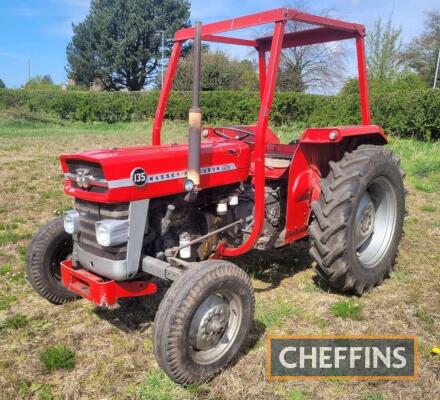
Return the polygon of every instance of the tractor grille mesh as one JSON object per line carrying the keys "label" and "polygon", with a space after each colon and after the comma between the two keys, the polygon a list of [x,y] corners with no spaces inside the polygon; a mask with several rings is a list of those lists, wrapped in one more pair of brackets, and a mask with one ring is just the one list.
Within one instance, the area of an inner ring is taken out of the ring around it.
{"label": "tractor grille mesh", "polygon": [[102,168],[100,164],[86,161],[82,160],[72,159],[70,159],[66,161],[66,162],[70,173],[77,174],[77,169],[87,169],[89,174],[96,178],[103,179],[104,179],[104,176]]}
{"label": "tractor grille mesh", "polygon": [[95,255],[106,258],[116,260],[122,260],[126,258],[127,247],[126,243],[121,245],[109,247],[103,247],[96,242],[95,222],[105,219],[128,219],[129,203],[107,204],[96,203],[75,199],[75,209],[80,213],[80,223],[79,244],[82,249]]}

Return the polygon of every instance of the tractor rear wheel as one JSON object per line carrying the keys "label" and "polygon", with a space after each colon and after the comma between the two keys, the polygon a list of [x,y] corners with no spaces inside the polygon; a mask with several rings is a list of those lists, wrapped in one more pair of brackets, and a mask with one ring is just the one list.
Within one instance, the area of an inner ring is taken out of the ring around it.
{"label": "tractor rear wheel", "polygon": [[154,350],[158,363],[171,379],[178,383],[186,385],[206,380],[227,365],[238,352],[247,336],[252,323],[255,305],[254,292],[248,275],[241,269],[230,262],[215,260],[209,260],[192,264],[189,268],[168,290],[159,307],[154,324]]}
{"label": "tractor rear wheel", "polygon": [[398,157],[382,146],[363,145],[350,153],[346,153],[340,161],[330,163],[330,171],[327,177],[320,180],[321,194],[319,200],[312,203],[314,219],[309,228],[309,232],[312,242],[310,253],[317,264],[316,271],[329,285],[338,290],[346,292],[354,292],[359,295],[370,290],[375,286],[381,284],[391,271],[397,254],[398,245],[401,238],[405,209],[405,191],[403,182],[404,174],[400,167],[400,161]]}
{"label": "tractor rear wheel", "polygon": [[34,236],[29,247],[26,263],[26,271],[28,280],[36,291],[50,302],[54,304],[63,304],[79,298],[75,294],[71,292],[63,285],[61,281],[60,262],[65,260],[71,257],[73,246],[73,240],[71,235],[65,232],[64,227],[63,218],[58,218],[50,221],[41,228]]}

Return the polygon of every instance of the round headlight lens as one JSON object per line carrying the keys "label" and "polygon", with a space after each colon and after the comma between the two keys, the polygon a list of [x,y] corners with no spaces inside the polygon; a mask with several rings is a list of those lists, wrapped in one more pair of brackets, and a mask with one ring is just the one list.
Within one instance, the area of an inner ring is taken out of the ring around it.
{"label": "round headlight lens", "polygon": [[79,213],[75,210],[70,210],[65,212],[63,218],[65,231],[70,234],[73,234],[79,231]]}
{"label": "round headlight lens", "polygon": [[184,183],[184,187],[185,191],[189,192],[193,190],[194,188],[194,183],[191,179],[187,179]]}
{"label": "round headlight lens", "polygon": [[109,246],[111,241],[110,238],[110,233],[108,227],[102,224],[96,227],[96,238],[98,243],[103,246]]}

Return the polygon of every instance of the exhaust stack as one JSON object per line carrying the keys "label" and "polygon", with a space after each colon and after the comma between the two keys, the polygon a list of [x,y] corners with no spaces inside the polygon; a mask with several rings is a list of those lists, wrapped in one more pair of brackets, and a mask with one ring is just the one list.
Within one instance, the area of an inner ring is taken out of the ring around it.
{"label": "exhaust stack", "polygon": [[188,173],[187,178],[193,182],[196,188],[200,183],[200,163],[201,141],[201,120],[200,97],[200,79],[201,57],[201,22],[197,21],[195,24],[195,32],[193,50],[194,59],[193,76],[192,106],[189,111],[189,127],[188,150]]}

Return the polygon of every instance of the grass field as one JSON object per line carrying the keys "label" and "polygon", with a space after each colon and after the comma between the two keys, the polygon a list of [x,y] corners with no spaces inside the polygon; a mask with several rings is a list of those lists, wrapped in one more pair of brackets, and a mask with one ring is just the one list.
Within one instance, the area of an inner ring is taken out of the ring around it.
{"label": "grass field", "polygon": [[[58,154],[90,148],[139,144],[149,140],[151,123],[113,124],[50,123],[42,121],[25,122],[3,118],[0,122],[0,399],[47,399],[57,398],[76,399],[278,399],[302,400],[309,399],[352,399],[367,400],[440,399],[440,356],[430,355],[431,348],[440,345],[440,143],[423,143],[410,140],[392,140],[391,147],[401,156],[410,192],[407,201],[408,215],[397,265],[391,279],[361,298],[350,297],[329,291],[316,284],[306,241],[275,252],[249,254],[235,261],[252,275],[257,301],[256,320],[244,352],[233,365],[209,383],[184,389],[173,384],[158,368],[152,350],[152,324],[157,297],[152,299],[152,304],[131,303],[111,311],[97,308],[82,300],[57,308],[36,295],[25,280],[24,261],[29,241],[37,228],[72,205],[72,200],[62,193],[63,177],[58,164]],[[266,334],[411,334],[419,336],[421,352],[419,380],[409,382],[392,381],[386,382],[344,381],[272,383],[265,380],[265,338]],[[185,140],[186,126],[182,123],[167,123],[164,130],[168,141]],[[291,128],[281,128],[283,139],[290,138]]]}

